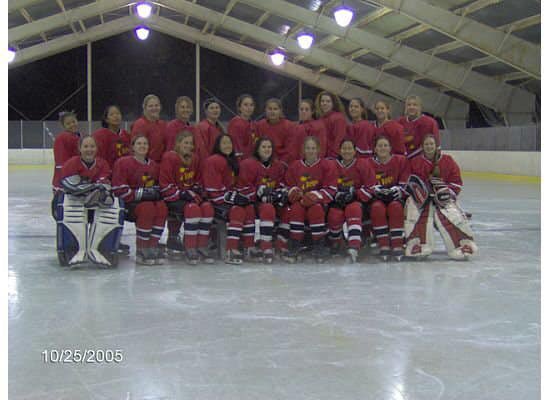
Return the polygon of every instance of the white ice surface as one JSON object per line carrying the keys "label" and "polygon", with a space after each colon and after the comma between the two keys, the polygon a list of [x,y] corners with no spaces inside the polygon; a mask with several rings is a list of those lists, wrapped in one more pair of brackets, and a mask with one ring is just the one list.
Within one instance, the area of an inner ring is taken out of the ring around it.
{"label": "white ice surface", "polygon": [[[427,263],[384,263],[371,259],[359,265],[282,264],[230,266],[220,263],[210,266],[167,265],[154,267],[135,266],[133,258],[123,259],[118,269],[81,268],[71,271],[58,266],[55,251],[55,224],[49,214],[51,170],[25,170],[17,169],[9,171],[9,389],[10,399],[255,399],[518,400],[539,399],[540,393],[540,185],[467,179],[461,204],[473,214],[473,226],[480,249],[480,257],[470,262],[449,261],[439,240],[437,253]],[[123,361],[117,364],[44,364],[40,353],[47,349],[122,349]],[[132,228],[125,228],[125,243],[133,242]]]}

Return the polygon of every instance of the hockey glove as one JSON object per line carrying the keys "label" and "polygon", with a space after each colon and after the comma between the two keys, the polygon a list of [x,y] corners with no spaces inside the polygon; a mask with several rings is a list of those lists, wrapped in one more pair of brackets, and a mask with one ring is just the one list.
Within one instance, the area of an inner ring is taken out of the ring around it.
{"label": "hockey glove", "polygon": [[446,186],[439,188],[435,193],[435,201],[438,206],[442,208],[446,207],[447,205],[455,199],[455,197],[452,191]]}
{"label": "hockey glove", "polygon": [[424,207],[430,198],[430,193],[423,180],[419,177],[415,175],[410,175],[406,188],[406,190],[420,208]]}
{"label": "hockey glove", "polygon": [[301,188],[295,186],[290,189],[288,193],[288,199],[291,204],[293,204],[301,200],[304,194],[303,193],[302,189],[299,189]]}
{"label": "hockey glove", "polygon": [[245,196],[241,194],[236,191],[229,191],[231,192],[227,192],[224,196],[224,201],[228,204],[240,206],[246,206],[250,204],[250,200]]}
{"label": "hockey glove", "polygon": [[157,201],[161,199],[160,191],[158,187],[143,187],[145,188],[140,188],[135,191],[135,200],[138,201]]}
{"label": "hockey glove", "polygon": [[352,186],[346,190],[337,192],[335,196],[335,202],[338,207],[344,208],[345,206],[353,201],[355,197],[355,188]]}
{"label": "hockey glove", "polygon": [[276,206],[279,207],[284,207],[288,202],[288,190],[285,188],[279,188],[281,189],[274,190],[271,195],[271,203]]}
{"label": "hockey glove", "polygon": [[300,204],[304,207],[308,208],[318,203],[322,203],[323,197],[318,191],[310,191],[305,193],[300,201]]}
{"label": "hockey glove", "polygon": [[202,198],[198,195],[192,190],[185,190],[180,192],[180,199],[187,202],[194,202],[200,205],[201,199]]}
{"label": "hockey glove", "polygon": [[260,185],[258,188],[256,193],[257,199],[263,203],[271,203],[272,201],[272,189],[267,187],[266,185]]}
{"label": "hockey glove", "polygon": [[397,186],[392,186],[389,190],[393,201],[400,201],[402,198],[403,193],[402,192],[401,188]]}

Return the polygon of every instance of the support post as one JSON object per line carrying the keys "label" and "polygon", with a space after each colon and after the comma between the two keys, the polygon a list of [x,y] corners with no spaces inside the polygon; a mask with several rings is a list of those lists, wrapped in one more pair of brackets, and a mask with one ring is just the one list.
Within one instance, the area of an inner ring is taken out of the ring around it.
{"label": "support post", "polygon": [[87,107],[88,129],[88,134],[92,134],[92,53],[91,42],[88,42],[87,45]]}
{"label": "support post", "polygon": [[201,106],[200,101],[200,47],[199,43],[196,43],[195,47],[196,53],[196,67],[195,65],[196,73],[195,81],[196,87],[196,107],[195,109],[196,121],[197,125],[200,121]]}
{"label": "support post", "polygon": [[300,80],[302,79],[298,80],[298,109],[299,109],[301,101],[302,101],[302,80]]}
{"label": "support post", "polygon": [[20,148],[23,149],[23,120],[20,120]]}

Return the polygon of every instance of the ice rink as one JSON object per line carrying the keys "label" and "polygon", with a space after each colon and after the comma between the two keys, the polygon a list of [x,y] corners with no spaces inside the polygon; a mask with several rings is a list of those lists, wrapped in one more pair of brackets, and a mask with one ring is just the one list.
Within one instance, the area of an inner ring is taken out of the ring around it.
{"label": "ice rink", "polygon": [[[427,262],[383,263],[372,258],[359,265],[332,264],[258,265],[229,266],[220,262],[211,266],[190,266],[171,263],[156,267],[136,266],[133,257],[122,259],[118,269],[81,268],[70,270],[58,266],[55,250],[55,224],[49,213],[51,169],[14,167],[9,170],[9,259],[8,280],[9,320],[9,399],[142,399],[365,399],[388,400],[532,400],[540,398],[540,184],[466,177],[460,204],[470,212],[480,255],[470,263],[449,261],[438,237],[438,252]],[[44,363],[43,351],[121,350],[121,362],[85,363]],[[134,244],[133,228],[125,227],[124,243]]]}

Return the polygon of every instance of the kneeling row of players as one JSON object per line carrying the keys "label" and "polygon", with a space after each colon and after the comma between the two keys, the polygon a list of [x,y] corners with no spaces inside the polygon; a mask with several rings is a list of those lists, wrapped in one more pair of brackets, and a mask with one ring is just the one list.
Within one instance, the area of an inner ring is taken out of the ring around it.
{"label": "kneeling row of players", "polygon": [[[184,252],[190,264],[214,262],[210,243],[213,219],[225,222],[227,229],[224,258],[227,263],[238,264],[258,254],[267,263],[273,262],[275,222],[279,220],[275,247],[286,262],[296,262],[304,245],[306,222],[311,232],[308,242],[313,258],[323,262],[330,253],[344,245],[343,226],[347,225],[346,247],[350,261],[355,262],[363,239],[363,216],[370,220],[370,231],[376,240],[382,258],[425,257],[432,252],[434,225],[442,235],[451,259],[467,259],[477,251],[470,225],[455,200],[462,184],[456,163],[447,155],[441,155],[432,136],[425,137],[423,155],[409,162],[404,157],[392,154],[388,140],[381,136],[375,144],[375,156],[371,159],[356,159],[354,144],[348,140],[341,143],[339,160],[318,159],[319,144],[313,136],[304,142],[304,158],[287,166],[272,158],[273,145],[269,139],[262,138],[257,141],[254,156],[239,163],[234,155],[231,139],[227,134],[217,137],[214,153],[201,166],[194,152],[192,132],[184,132],[177,136],[175,150],[165,154],[159,166],[147,158],[148,142],[146,137],[138,135],[132,140],[133,154],[115,162],[111,183],[109,166],[101,159],[95,157],[96,147],[93,138],[87,136],[80,141],[80,155],[69,160],[63,167],[57,187],[55,214],[58,224],[58,253],[61,264],[75,264],[88,260],[105,265],[115,265],[124,218],[136,223],[136,262],[149,265],[161,264],[164,255],[158,244],[168,219],[168,250],[172,253]],[[255,219],[259,219],[259,243],[255,243]],[[183,240],[178,236],[183,222]]]}

